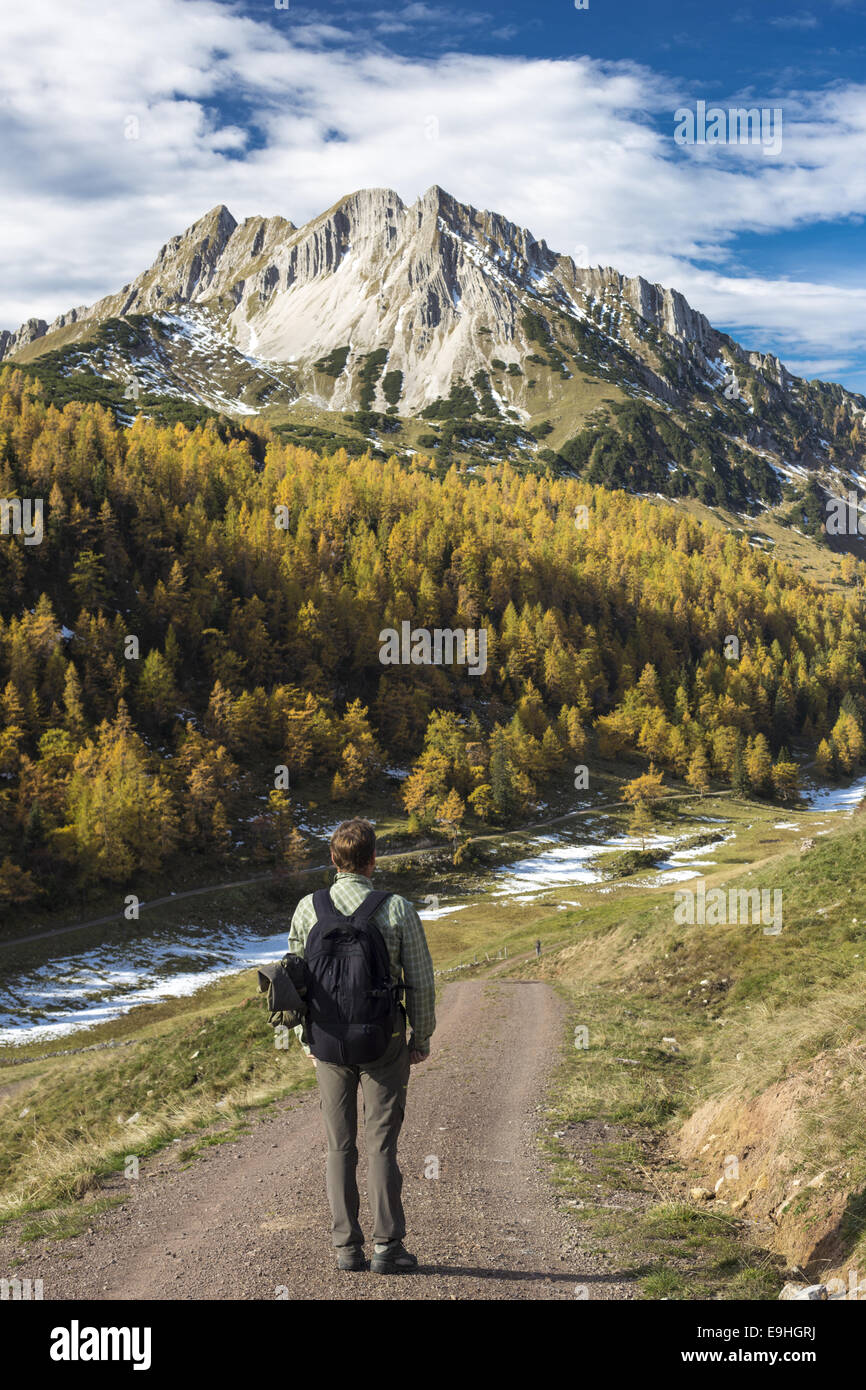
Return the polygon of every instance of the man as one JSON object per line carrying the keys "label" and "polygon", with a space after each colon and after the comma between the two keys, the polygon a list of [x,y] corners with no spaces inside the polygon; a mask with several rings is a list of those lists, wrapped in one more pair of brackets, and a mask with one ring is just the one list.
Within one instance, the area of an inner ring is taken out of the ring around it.
{"label": "man", "polygon": [[[295,1030],[316,1070],[321,1109],[328,1142],[326,1185],[332,1216],[332,1237],[341,1270],[359,1271],[365,1268],[357,1182],[357,1096],[359,1084],[364,1098],[365,1139],[368,1159],[368,1193],[373,1219],[374,1250],[370,1265],[374,1273],[396,1273],[414,1270],[418,1260],[404,1248],[405,1220],[401,1198],[402,1177],[397,1160],[397,1143],[404,1116],[410,1065],[422,1063],[429,1056],[431,1036],[435,1027],[433,968],[422,924],[415,910],[405,898],[391,894],[370,919],[385,941],[393,983],[406,994],[405,1007],[399,1005],[388,1047],[378,1060],[360,1065],[339,1065],[313,1057],[306,1023]],[[376,865],[376,841],[371,823],[355,818],[340,824],[330,838],[331,859],[338,873],[329,894],[333,905],[343,916],[351,916],[373,889],[371,879]],[[307,895],[296,907],[289,934],[289,953],[304,956],[308,937],[317,919],[313,895]],[[404,1029],[407,1017],[411,1032],[408,1043]]]}

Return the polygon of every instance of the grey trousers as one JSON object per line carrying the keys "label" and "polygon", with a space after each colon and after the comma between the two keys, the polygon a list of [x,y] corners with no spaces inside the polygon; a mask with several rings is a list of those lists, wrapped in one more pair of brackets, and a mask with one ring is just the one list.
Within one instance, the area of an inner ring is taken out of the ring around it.
{"label": "grey trousers", "polygon": [[364,1128],[367,1157],[367,1190],[373,1221],[373,1239],[377,1245],[404,1240],[405,1220],[401,1197],[402,1177],[397,1160],[397,1143],[404,1116],[410,1067],[405,1033],[402,1028],[393,1037],[380,1061],[362,1066],[343,1066],[317,1061],[316,1069],[321,1111],[328,1141],[326,1188],[332,1215],[332,1238],[335,1248],[364,1244],[364,1237],[359,1221],[359,1195],[357,1183],[357,1163],[358,1089],[360,1085],[364,1103]]}

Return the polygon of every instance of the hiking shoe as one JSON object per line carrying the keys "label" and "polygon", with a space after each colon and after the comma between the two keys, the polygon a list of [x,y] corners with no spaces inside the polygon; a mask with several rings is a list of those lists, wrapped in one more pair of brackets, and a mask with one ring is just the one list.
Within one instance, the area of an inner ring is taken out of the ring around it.
{"label": "hiking shoe", "polygon": [[383,1274],[401,1273],[414,1271],[418,1264],[417,1258],[408,1252],[400,1241],[386,1246],[375,1245],[370,1267],[372,1272]]}
{"label": "hiking shoe", "polygon": [[343,1271],[360,1272],[367,1268],[362,1246],[349,1246],[338,1250],[338,1269]]}

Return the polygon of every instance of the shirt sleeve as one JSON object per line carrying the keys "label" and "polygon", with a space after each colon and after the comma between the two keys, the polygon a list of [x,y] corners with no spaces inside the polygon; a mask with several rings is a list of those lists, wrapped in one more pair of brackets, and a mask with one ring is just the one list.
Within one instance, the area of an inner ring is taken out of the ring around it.
{"label": "shirt sleeve", "polygon": [[[303,957],[307,938],[311,927],[309,912],[307,908],[308,899],[302,899],[298,904],[293,915],[288,936],[288,953],[294,955]],[[301,1023],[293,1029],[303,1050],[308,1057],[312,1056],[307,1040],[305,1023]]]}
{"label": "shirt sleeve", "polygon": [[430,1049],[430,1039],[435,1029],[435,981],[432,962],[423,925],[414,907],[407,900],[401,899],[401,962],[406,993],[406,1011],[411,1030],[411,1048],[426,1055]]}

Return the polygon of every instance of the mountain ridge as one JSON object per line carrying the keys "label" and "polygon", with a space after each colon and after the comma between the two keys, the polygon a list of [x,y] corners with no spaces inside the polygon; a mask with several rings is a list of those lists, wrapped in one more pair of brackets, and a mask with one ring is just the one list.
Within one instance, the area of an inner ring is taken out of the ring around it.
{"label": "mountain ridge", "polygon": [[263,416],[284,427],[324,414],[376,444],[387,434],[403,449],[438,447],[446,460],[454,446],[479,462],[517,454],[585,472],[594,481],[743,507],[778,504],[786,488],[815,518],[822,488],[859,486],[866,399],[835,384],[798,379],[775,355],[744,347],[690,305],[681,292],[605,266],[580,266],[499,213],[463,204],[436,183],[409,205],[391,188],[357,189],[299,227],[283,216],[236,218],[220,203],[162,246],[151,266],[114,294],[67,311],[49,324],[35,318],[0,336],[0,362],[35,369],[67,400],[73,384],[122,393],[128,417],[165,399],[235,417]]}
{"label": "mountain ridge", "polygon": [[[163,245],[149,269],[115,293],[103,297],[91,306],[76,306],[50,322],[31,317],[14,332],[0,329],[0,361],[67,326],[92,322],[108,313],[121,315],[165,306],[158,302],[200,302],[203,290],[219,294],[235,289],[239,280],[237,252],[244,251],[242,238],[250,241],[249,231],[255,229],[248,255],[250,263],[275,247],[271,233],[278,228],[288,233],[287,250],[306,232],[320,241],[319,229],[363,224],[369,203],[375,199],[383,200],[385,217],[396,208],[403,215],[415,214],[419,232],[433,210],[450,231],[458,231],[467,212],[475,225],[479,222],[494,241],[500,241],[519,254],[527,267],[549,274],[559,267],[577,268],[571,258],[551,251],[546,242],[499,214],[460,203],[435,183],[412,204],[406,205],[395,191],[387,188],[359,189],[340,198],[328,209],[299,228],[283,217],[252,217],[239,224],[225,204],[219,204]],[[674,335],[688,335],[709,348],[720,335],[701,312],[693,309],[680,291],[653,283],[641,276],[629,277],[609,266],[587,267],[580,278],[588,290],[600,290],[611,283],[630,296],[639,314]],[[266,295],[270,266],[256,272],[252,289]],[[161,283],[179,270],[187,271],[185,283]],[[222,255],[232,241],[230,263],[218,271]],[[338,267],[340,255],[332,266],[313,265],[312,275]],[[514,258],[505,261],[510,271],[514,270]]]}

